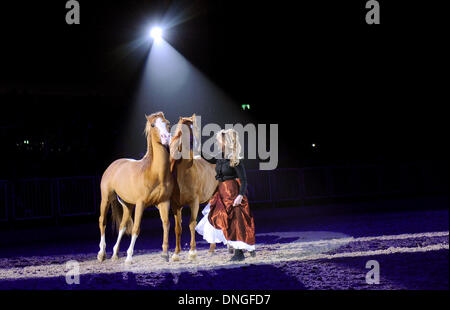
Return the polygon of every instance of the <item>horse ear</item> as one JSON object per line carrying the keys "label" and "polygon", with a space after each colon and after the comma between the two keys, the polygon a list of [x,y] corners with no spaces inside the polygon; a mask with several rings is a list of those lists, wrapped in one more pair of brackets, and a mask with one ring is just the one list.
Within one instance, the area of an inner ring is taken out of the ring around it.
{"label": "horse ear", "polygon": [[149,115],[145,114],[145,117],[148,121],[149,119]]}

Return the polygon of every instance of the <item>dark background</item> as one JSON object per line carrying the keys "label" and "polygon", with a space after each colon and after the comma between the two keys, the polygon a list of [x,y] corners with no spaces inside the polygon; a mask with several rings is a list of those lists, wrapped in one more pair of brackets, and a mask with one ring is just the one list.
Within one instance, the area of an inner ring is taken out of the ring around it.
{"label": "dark background", "polygon": [[[423,159],[437,161],[447,160],[444,99],[438,95],[444,90],[443,67],[440,57],[444,52],[439,2],[381,1],[381,25],[366,25],[365,20],[365,1],[241,1],[229,0],[205,1],[81,1],[81,25],[65,24],[65,1],[38,1],[2,2],[0,9],[1,48],[0,53],[0,100],[2,111],[0,118],[1,158],[0,179],[55,176],[100,175],[113,160],[123,156],[138,158],[140,154],[126,150],[116,138],[124,131],[125,116],[131,108],[149,47],[145,46],[127,54],[125,46],[145,34],[148,21],[156,20],[174,8],[187,12],[190,18],[170,30],[166,35],[167,41],[229,96],[237,106],[251,103],[251,111],[240,111],[250,123],[279,123],[279,167],[300,167],[316,165],[411,161]],[[204,122],[221,116],[203,113]],[[141,128],[132,139],[143,139]],[[256,161],[248,161],[248,168],[257,168]],[[176,122],[176,111],[172,111],[171,123]],[[149,103],[148,114],[155,112]],[[233,124],[233,119],[222,120]]]}
{"label": "dark background", "polygon": [[[145,45],[131,51],[130,44],[147,34],[149,23],[178,11],[186,20],[166,32],[165,39],[230,98],[234,107],[213,102],[207,108],[192,101],[192,111],[201,114],[204,122],[279,123],[279,168],[303,168],[256,172],[257,160],[244,160],[249,172],[249,196],[258,232],[291,231],[319,231],[342,232],[350,236],[360,236],[448,230],[448,207],[447,96],[441,96],[449,85],[443,56],[450,55],[444,48],[449,33],[443,35],[446,17],[440,1],[381,0],[381,25],[366,25],[366,0],[257,1],[213,0],[181,1],[81,0],[81,25],[65,24],[65,0],[0,1],[0,232],[0,257],[11,257],[6,268],[22,268],[34,263],[30,256],[54,255],[53,263],[67,260],[61,253],[90,253],[98,250],[99,181],[102,173],[113,160],[122,157],[139,158],[145,150],[143,115],[134,115],[136,99],[150,47]],[[383,273],[409,288],[448,288],[448,251],[436,251],[423,256],[398,254],[380,257]],[[225,286],[279,288],[305,285],[268,265],[239,270],[241,277],[238,285],[229,270],[200,278],[195,274],[183,275],[190,288],[200,281],[210,289],[210,280]],[[305,264],[285,265],[286,270],[298,270],[305,280],[346,289],[352,276],[365,272],[363,258],[321,262],[318,266]],[[137,250],[160,248],[161,228],[156,210],[150,207],[137,244]],[[117,276],[93,274],[90,288],[138,288],[132,281],[124,282],[122,272]],[[4,288],[61,288],[57,277],[1,283]],[[181,113],[176,102],[162,109],[173,124]],[[117,237],[108,224],[107,240],[108,250]],[[185,210],[183,244],[187,244],[189,237]],[[149,101],[145,114],[155,112],[156,107]],[[251,104],[250,111],[238,110],[241,104]],[[273,304],[288,297],[285,293],[281,298],[274,296]],[[174,275],[162,275],[168,284]]]}

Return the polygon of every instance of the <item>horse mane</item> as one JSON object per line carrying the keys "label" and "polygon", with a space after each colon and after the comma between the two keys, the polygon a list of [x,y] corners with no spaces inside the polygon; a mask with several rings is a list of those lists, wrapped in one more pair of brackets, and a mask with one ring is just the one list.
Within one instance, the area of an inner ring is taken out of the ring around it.
{"label": "horse mane", "polygon": [[172,137],[169,148],[170,152],[170,171],[174,171],[173,170],[175,163],[180,159],[176,159],[172,156],[178,151],[180,151],[181,146],[182,126],[183,122],[179,122],[177,125],[174,136]]}

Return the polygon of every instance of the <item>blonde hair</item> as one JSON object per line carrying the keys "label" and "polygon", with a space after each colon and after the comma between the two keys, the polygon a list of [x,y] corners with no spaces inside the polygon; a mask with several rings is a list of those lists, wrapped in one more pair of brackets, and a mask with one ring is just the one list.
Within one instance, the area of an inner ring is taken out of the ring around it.
{"label": "blonde hair", "polygon": [[239,136],[237,132],[233,129],[228,129],[226,130],[221,130],[216,134],[216,138],[220,145],[225,147],[224,154],[225,152],[225,158],[230,159],[230,166],[234,167],[239,165],[240,160],[241,146],[239,140]]}

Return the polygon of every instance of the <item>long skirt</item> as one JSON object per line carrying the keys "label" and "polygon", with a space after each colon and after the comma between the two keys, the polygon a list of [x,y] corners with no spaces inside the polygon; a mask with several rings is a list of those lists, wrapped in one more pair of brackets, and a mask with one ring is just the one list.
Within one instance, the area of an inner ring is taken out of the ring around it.
{"label": "long skirt", "polygon": [[250,251],[255,250],[255,234],[254,221],[247,198],[244,194],[241,204],[234,207],[233,202],[239,193],[240,183],[239,179],[233,179],[220,182],[217,190],[202,211],[203,217],[196,227],[196,231],[203,236],[203,239],[210,243],[223,243],[230,246],[235,249],[244,249]]}

